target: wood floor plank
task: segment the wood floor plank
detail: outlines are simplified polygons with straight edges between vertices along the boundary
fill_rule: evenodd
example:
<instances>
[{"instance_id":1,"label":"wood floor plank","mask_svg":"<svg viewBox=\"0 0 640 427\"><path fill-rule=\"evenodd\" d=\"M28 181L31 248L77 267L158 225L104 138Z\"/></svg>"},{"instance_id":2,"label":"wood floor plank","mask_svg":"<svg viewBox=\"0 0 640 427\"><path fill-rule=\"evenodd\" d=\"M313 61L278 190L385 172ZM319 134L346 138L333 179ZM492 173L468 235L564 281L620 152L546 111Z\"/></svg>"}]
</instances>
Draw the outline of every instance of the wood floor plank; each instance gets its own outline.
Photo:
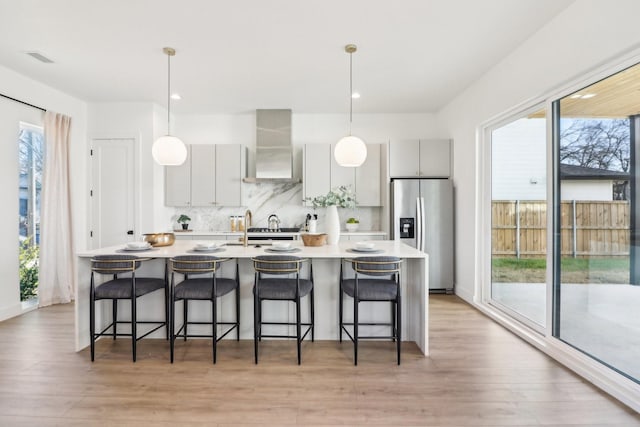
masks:
<instances>
[{"instance_id":1,"label":"wood floor plank","mask_svg":"<svg viewBox=\"0 0 640 427\"><path fill-rule=\"evenodd\" d=\"M327 426L331 425L374 426L420 425L425 426L640 426L640 416L506 330L454 296L436 295L430 297L430 357L423 357L414 343L403 343L403 365L395 364L395 348L392 342L365 342L360 346L359 365L354 367L352 342L316 341L303 344L302 366L296 364L295 341L272 340L260 343L260 365L253 364L253 341L224 340L218 346L218 364L211 364L211 341L195 340L177 342L175 364L170 364L166 340L141 340L138 347L138 361L132 364L130 341L103 339L97 343L96 362L90 363L88 349L78 353L73 351L73 305L52 306L0 323L0 426L91 426L95 425L132 426L230 426L288 425Z\"/></svg>"}]
</instances>

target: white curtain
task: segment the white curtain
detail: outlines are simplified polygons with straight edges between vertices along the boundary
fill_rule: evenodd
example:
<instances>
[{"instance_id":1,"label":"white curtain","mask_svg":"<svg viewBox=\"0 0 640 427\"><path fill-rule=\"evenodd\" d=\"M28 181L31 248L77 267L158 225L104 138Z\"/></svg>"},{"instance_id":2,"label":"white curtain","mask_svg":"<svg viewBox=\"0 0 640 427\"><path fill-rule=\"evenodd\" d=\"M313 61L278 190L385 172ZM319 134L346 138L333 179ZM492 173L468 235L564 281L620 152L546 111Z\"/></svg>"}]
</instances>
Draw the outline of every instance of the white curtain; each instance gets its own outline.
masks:
<instances>
[{"instance_id":1,"label":"white curtain","mask_svg":"<svg viewBox=\"0 0 640 427\"><path fill-rule=\"evenodd\" d=\"M72 226L69 159L70 155L70 135L71 117L48 111L45 115L44 125L45 143L45 161L43 175L41 210L40 260L38 294L40 307L56 304L69 302L74 298L75 290L75 256L73 244Z\"/></svg>"}]
</instances>

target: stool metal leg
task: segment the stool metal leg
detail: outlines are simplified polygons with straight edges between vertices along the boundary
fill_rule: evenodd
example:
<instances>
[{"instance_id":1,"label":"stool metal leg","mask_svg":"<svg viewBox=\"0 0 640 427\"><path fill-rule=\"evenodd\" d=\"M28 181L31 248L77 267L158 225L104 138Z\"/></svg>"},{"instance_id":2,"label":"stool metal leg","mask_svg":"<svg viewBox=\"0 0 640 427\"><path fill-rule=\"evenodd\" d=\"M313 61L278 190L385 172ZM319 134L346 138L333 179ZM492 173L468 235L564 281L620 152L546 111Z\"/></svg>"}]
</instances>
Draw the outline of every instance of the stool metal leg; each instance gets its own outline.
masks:
<instances>
[{"instance_id":1,"label":"stool metal leg","mask_svg":"<svg viewBox=\"0 0 640 427\"><path fill-rule=\"evenodd\" d=\"M117 307L117 299L112 299L112 309L113 329L113 340L116 340L117 332L117 317L118 319L117 312L118 312Z\"/></svg>"},{"instance_id":2,"label":"stool metal leg","mask_svg":"<svg viewBox=\"0 0 640 427\"><path fill-rule=\"evenodd\" d=\"M301 312L300 307L300 297L298 296L295 302L296 306L296 323L297 345L297 355L298 365L302 364L301 363L301 321L300 316Z\"/></svg>"},{"instance_id":3,"label":"stool metal leg","mask_svg":"<svg viewBox=\"0 0 640 427\"><path fill-rule=\"evenodd\" d=\"M131 320L132 342L132 352L133 362L136 362L136 351L137 335L136 314L137 316L136 309L136 299L134 294L131 300L131 316L132 316ZM135 287L134 290L135 292Z\"/></svg>"},{"instance_id":4,"label":"stool metal leg","mask_svg":"<svg viewBox=\"0 0 640 427\"><path fill-rule=\"evenodd\" d=\"M314 341L315 326L314 317L314 290L313 287L310 293L310 302L311 330L311 339L313 343Z\"/></svg>"},{"instance_id":5,"label":"stool metal leg","mask_svg":"<svg viewBox=\"0 0 640 427\"><path fill-rule=\"evenodd\" d=\"M357 365L358 353L358 319L358 300L355 296L353 300L354 302L354 312L353 316L354 320L354 334L353 338L354 344L354 365Z\"/></svg>"},{"instance_id":6,"label":"stool metal leg","mask_svg":"<svg viewBox=\"0 0 640 427\"><path fill-rule=\"evenodd\" d=\"M90 299L90 331L91 361L94 362L95 350L95 296L94 291L93 274L91 278Z\"/></svg>"},{"instance_id":7,"label":"stool metal leg","mask_svg":"<svg viewBox=\"0 0 640 427\"><path fill-rule=\"evenodd\" d=\"M212 302L212 337L213 345L212 343L213 349L212 347L213 353L213 362L215 365L217 358L217 301L214 294L214 297L211 302Z\"/></svg>"},{"instance_id":8,"label":"stool metal leg","mask_svg":"<svg viewBox=\"0 0 640 427\"><path fill-rule=\"evenodd\" d=\"M257 289L254 289L254 352L255 364L258 364L258 334L259 322L258 307L260 303L259 299L257 295Z\"/></svg>"},{"instance_id":9,"label":"stool metal leg","mask_svg":"<svg viewBox=\"0 0 640 427\"><path fill-rule=\"evenodd\" d=\"M397 353L397 364L400 365L401 361L401 296L399 290L398 292L396 306L396 314L397 318L396 323L397 327L396 331Z\"/></svg>"}]
</instances>

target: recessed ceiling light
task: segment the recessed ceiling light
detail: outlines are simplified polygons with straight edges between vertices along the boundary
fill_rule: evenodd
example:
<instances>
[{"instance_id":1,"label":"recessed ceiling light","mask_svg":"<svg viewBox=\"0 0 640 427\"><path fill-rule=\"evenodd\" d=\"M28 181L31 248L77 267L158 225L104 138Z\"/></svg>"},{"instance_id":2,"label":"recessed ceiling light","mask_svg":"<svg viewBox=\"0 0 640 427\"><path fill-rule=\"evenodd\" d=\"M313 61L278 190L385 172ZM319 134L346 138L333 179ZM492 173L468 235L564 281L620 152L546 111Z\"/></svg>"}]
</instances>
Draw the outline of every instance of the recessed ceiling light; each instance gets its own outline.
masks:
<instances>
[{"instance_id":1,"label":"recessed ceiling light","mask_svg":"<svg viewBox=\"0 0 640 427\"><path fill-rule=\"evenodd\" d=\"M180 95L181 94L175 93L174 92L171 96L171 99L177 100L181 100L182 99Z\"/></svg>"},{"instance_id":2,"label":"recessed ceiling light","mask_svg":"<svg viewBox=\"0 0 640 427\"><path fill-rule=\"evenodd\" d=\"M46 63L53 63L54 61L48 58L41 53L36 51L28 51L24 53L26 54L41 62Z\"/></svg>"},{"instance_id":3,"label":"recessed ceiling light","mask_svg":"<svg viewBox=\"0 0 640 427\"><path fill-rule=\"evenodd\" d=\"M362 96L359 93L355 92L353 93L352 94L352 98L354 99L358 99Z\"/></svg>"},{"instance_id":4,"label":"recessed ceiling light","mask_svg":"<svg viewBox=\"0 0 640 427\"><path fill-rule=\"evenodd\" d=\"M570 95L570 99L587 99L592 98L596 96L597 95L593 93L583 94L578 93L571 96Z\"/></svg>"}]
</instances>

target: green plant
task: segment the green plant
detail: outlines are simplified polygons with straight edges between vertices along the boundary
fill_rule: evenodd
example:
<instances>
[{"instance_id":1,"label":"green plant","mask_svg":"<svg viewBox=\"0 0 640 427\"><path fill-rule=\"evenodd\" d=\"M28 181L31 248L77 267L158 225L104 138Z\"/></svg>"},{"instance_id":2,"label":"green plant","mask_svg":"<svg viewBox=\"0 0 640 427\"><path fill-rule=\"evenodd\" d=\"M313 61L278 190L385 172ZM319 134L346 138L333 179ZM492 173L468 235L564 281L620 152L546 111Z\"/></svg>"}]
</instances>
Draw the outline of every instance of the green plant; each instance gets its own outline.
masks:
<instances>
[{"instance_id":1,"label":"green plant","mask_svg":"<svg viewBox=\"0 0 640 427\"><path fill-rule=\"evenodd\" d=\"M32 239L30 238L20 242L19 255L19 267L20 297L22 302L32 297L37 296L37 292L39 279L39 246L32 244Z\"/></svg>"},{"instance_id":2,"label":"green plant","mask_svg":"<svg viewBox=\"0 0 640 427\"><path fill-rule=\"evenodd\" d=\"M314 208L321 207L335 206L343 208L353 208L357 204L356 199L350 187L344 186L340 186L334 188L325 195L305 198L304 201L312 203Z\"/></svg>"},{"instance_id":3,"label":"green plant","mask_svg":"<svg viewBox=\"0 0 640 427\"><path fill-rule=\"evenodd\" d=\"M187 223L191 221L191 218L188 216L184 214L181 214L177 220L178 223L183 223L181 224Z\"/></svg>"},{"instance_id":4,"label":"green plant","mask_svg":"<svg viewBox=\"0 0 640 427\"><path fill-rule=\"evenodd\" d=\"M359 220L353 217L351 217L347 219L346 223L353 224L359 224Z\"/></svg>"}]
</instances>

